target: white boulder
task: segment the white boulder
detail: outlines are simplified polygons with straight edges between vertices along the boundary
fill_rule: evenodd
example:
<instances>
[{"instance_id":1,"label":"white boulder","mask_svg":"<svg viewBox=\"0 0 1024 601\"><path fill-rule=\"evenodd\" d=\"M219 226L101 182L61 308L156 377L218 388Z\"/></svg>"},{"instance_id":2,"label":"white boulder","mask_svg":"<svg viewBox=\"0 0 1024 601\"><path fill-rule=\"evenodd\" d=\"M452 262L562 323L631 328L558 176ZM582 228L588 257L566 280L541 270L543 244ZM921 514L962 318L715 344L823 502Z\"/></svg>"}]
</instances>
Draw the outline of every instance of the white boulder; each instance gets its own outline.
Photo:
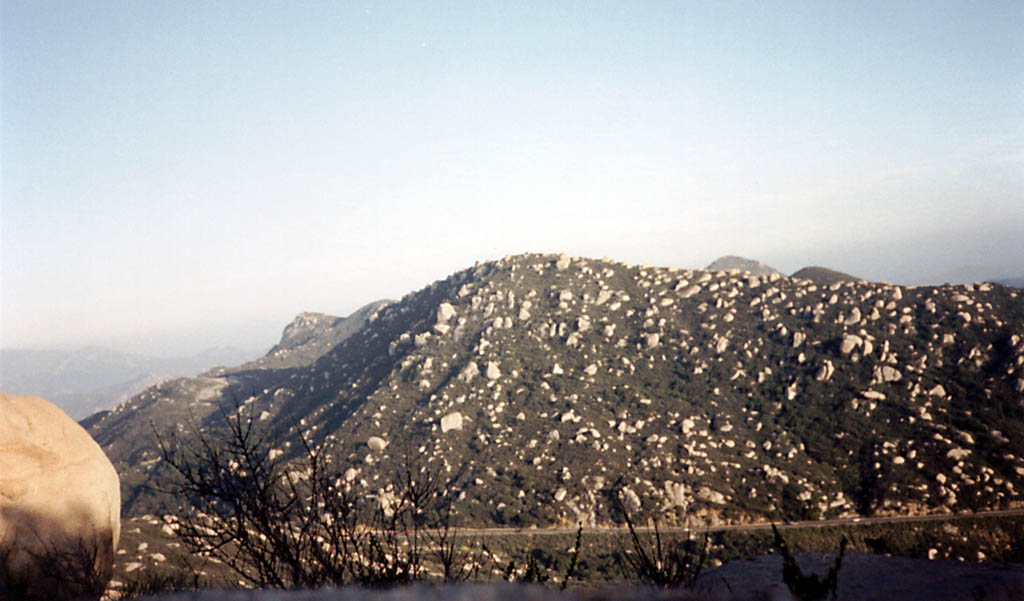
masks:
<instances>
[{"instance_id":1,"label":"white boulder","mask_svg":"<svg viewBox=\"0 0 1024 601\"><path fill-rule=\"evenodd\" d=\"M621 491L620 496L626 510L631 514L636 514L641 510L642 506L639 496L630 487L624 487Z\"/></svg>"},{"instance_id":2,"label":"white boulder","mask_svg":"<svg viewBox=\"0 0 1024 601\"><path fill-rule=\"evenodd\" d=\"M461 371L459 375L460 380L467 383L471 382L473 378L479 375L479 368L475 361L470 361Z\"/></svg>"},{"instance_id":3,"label":"white boulder","mask_svg":"<svg viewBox=\"0 0 1024 601\"><path fill-rule=\"evenodd\" d=\"M120 485L118 475L101 448L84 429L57 407L41 398L0 393L0 553L6 578L0 578L0 599L18 592L6 589L7 583L24 583L28 599L48 599L99 598L110 576L120 531ZM80 574L55 573L53 561L88 559Z\"/></svg>"},{"instance_id":4,"label":"white boulder","mask_svg":"<svg viewBox=\"0 0 1024 601\"><path fill-rule=\"evenodd\" d=\"M874 372L874 377L876 381L885 382L892 382L900 380L902 376L901 372L895 368L889 365L883 365L879 366L876 366Z\"/></svg>"},{"instance_id":5,"label":"white boulder","mask_svg":"<svg viewBox=\"0 0 1024 601\"><path fill-rule=\"evenodd\" d=\"M668 503L671 507L681 507L685 509L687 505L687 501L685 493L685 488L684 484L666 480L664 483L665 492Z\"/></svg>"},{"instance_id":6,"label":"white boulder","mask_svg":"<svg viewBox=\"0 0 1024 601\"><path fill-rule=\"evenodd\" d=\"M705 486L698 491L697 496L700 499L715 504L726 504L726 497L720 492L713 490Z\"/></svg>"},{"instance_id":7,"label":"white boulder","mask_svg":"<svg viewBox=\"0 0 1024 601\"><path fill-rule=\"evenodd\" d=\"M816 381L825 381L829 380L832 376L835 370L834 366L829 360L825 360L822 365L819 369L815 377Z\"/></svg>"},{"instance_id":8,"label":"white boulder","mask_svg":"<svg viewBox=\"0 0 1024 601\"><path fill-rule=\"evenodd\" d=\"M456 312L454 308L450 303L442 302L439 306L437 312L437 324L446 324L448 320L455 316Z\"/></svg>"},{"instance_id":9,"label":"white boulder","mask_svg":"<svg viewBox=\"0 0 1024 601\"><path fill-rule=\"evenodd\" d=\"M689 298L697 294L701 291L701 287L698 285L691 285L680 292L679 297L684 299Z\"/></svg>"},{"instance_id":10,"label":"white boulder","mask_svg":"<svg viewBox=\"0 0 1024 601\"><path fill-rule=\"evenodd\" d=\"M463 418L460 412L457 411L446 415L441 418L440 423L442 434L452 430L462 430Z\"/></svg>"},{"instance_id":11,"label":"white boulder","mask_svg":"<svg viewBox=\"0 0 1024 601\"><path fill-rule=\"evenodd\" d=\"M848 354L863 344L863 339L856 335L850 334L846 334L843 338L840 345L840 352L843 354Z\"/></svg>"}]
</instances>

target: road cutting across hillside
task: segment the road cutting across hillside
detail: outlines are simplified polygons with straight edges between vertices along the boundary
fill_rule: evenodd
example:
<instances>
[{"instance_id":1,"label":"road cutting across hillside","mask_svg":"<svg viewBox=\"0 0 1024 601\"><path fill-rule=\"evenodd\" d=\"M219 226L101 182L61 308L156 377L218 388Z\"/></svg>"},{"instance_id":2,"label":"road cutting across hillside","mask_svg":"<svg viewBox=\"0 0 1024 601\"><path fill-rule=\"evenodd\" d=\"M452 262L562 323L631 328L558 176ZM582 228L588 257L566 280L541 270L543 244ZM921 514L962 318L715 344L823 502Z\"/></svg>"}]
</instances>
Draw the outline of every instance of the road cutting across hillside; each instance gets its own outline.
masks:
<instances>
[{"instance_id":1,"label":"road cutting across hillside","mask_svg":"<svg viewBox=\"0 0 1024 601\"><path fill-rule=\"evenodd\" d=\"M858 517L778 523L774 524L781 529L851 526L890 523L940 521L993 517L1024 516L1024 508L975 512L965 512L954 514L937 514L905 516ZM458 536L546 535L558 535L575 534L579 527L524 528L496 527L494 528L465 528L458 531ZM712 531L745 531L766 530L771 528L772 522L743 524L723 524L707 526L677 527L658 527L659 533L678 533ZM584 531L590 534L612 534L625 533L629 531L627 527L602 527L585 527ZM655 528L648 526L638 527L634 529L640 533L654 532Z\"/></svg>"}]
</instances>

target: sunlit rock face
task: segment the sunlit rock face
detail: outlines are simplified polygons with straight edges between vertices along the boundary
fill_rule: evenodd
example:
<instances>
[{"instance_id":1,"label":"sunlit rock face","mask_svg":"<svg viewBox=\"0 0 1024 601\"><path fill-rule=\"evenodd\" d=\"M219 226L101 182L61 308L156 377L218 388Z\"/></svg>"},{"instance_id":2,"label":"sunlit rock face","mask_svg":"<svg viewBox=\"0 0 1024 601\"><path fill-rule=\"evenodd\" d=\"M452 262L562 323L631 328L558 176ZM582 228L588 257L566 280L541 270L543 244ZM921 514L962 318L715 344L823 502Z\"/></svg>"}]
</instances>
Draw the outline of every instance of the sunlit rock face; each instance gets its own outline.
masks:
<instances>
[{"instance_id":1,"label":"sunlit rock face","mask_svg":"<svg viewBox=\"0 0 1024 601\"><path fill-rule=\"evenodd\" d=\"M110 576L113 557L120 531L120 486L118 476L103 451L85 430L59 409L42 398L0 394L0 598L59 601L64 599L99 598Z\"/></svg>"}]
</instances>

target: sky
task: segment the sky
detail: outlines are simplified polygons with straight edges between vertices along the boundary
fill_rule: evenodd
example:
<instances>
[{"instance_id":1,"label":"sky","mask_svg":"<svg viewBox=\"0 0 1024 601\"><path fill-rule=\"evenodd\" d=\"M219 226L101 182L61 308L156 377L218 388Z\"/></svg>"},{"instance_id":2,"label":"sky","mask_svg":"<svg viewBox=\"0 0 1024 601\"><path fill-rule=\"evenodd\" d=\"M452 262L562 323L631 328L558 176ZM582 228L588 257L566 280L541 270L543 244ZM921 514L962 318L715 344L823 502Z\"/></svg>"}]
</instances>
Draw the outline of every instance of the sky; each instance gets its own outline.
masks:
<instances>
[{"instance_id":1,"label":"sky","mask_svg":"<svg viewBox=\"0 0 1024 601\"><path fill-rule=\"evenodd\" d=\"M375 299L401 297L478 261L525 252L557 252L636 263L700 268L726 253L755 258L788 273L819 264L873 280L922 285L1024 276L1024 6L1023 2L486 2L148 2L1 0L0 347L53 348L98 345L151 354L182 354L220 345L267 350L294 316L305 310L344 315Z\"/></svg>"}]
</instances>

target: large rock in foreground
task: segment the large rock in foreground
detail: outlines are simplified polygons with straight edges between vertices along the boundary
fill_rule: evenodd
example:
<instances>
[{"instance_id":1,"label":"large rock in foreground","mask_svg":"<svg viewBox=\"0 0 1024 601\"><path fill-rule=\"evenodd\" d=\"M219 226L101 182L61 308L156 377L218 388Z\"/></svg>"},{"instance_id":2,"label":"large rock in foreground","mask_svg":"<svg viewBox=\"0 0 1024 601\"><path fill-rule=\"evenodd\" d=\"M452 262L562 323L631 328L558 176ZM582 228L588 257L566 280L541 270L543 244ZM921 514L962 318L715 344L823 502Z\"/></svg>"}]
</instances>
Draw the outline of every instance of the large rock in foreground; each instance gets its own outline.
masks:
<instances>
[{"instance_id":1,"label":"large rock in foreground","mask_svg":"<svg viewBox=\"0 0 1024 601\"><path fill-rule=\"evenodd\" d=\"M52 600L100 597L110 576L113 558L120 532L120 488L118 476L106 455L86 431L57 407L39 397L0 394L0 598Z\"/></svg>"}]
</instances>

